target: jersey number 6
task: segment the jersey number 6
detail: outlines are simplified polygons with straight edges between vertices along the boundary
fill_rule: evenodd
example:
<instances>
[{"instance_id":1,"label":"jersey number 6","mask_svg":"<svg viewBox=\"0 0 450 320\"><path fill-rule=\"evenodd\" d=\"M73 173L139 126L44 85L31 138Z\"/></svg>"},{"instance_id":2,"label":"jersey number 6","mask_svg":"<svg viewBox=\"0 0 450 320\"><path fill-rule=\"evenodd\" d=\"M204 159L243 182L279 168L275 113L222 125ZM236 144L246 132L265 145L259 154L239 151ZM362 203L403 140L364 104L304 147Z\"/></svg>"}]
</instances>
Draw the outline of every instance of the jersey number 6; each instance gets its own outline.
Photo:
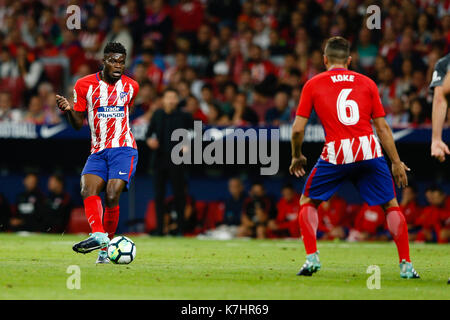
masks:
<instances>
[{"instance_id":1,"label":"jersey number 6","mask_svg":"<svg viewBox=\"0 0 450 320\"><path fill-rule=\"evenodd\" d=\"M358 104L353 100L347 100L347 98L352 90L353 89L342 89L339 94L337 101L337 112L339 121L345 125L349 126L350 125L355 125L359 120L359 111Z\"/></svg>"}]
</instances>

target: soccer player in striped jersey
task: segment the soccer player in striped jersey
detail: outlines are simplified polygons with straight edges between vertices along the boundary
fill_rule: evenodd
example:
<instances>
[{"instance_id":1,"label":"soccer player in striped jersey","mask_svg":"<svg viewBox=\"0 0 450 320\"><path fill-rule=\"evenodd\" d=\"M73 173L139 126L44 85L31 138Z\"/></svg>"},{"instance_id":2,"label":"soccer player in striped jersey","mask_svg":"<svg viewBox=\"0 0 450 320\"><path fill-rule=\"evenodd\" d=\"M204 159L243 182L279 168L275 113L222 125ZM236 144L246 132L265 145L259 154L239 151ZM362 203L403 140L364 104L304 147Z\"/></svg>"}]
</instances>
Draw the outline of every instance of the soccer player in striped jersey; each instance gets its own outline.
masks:
<instances>
[{"instance_id":1,"label":"soccer player in striped jersey","mask_svg":"<svg viewBox=\"0 0 450 320\"><path fill-rule=\"evenodd\" d=\"M351 59L349 55L350 47L349 42L341 37L333 37L328 40L325 47L324 60L327 70L306 82L303 88L292 131L292 160L289 172L298 177L305 175L306 158L301 151L305 127L313 107L314 108L324 128L326 139L322 154L306 180L300 201L299 222L307 257L305 262L298 274L309 276L320 269L319 252L317 251L316 236L318 221L317 208L321 201L327 201L337 190L342 183L347 180L353 182L362 197L370 206L381 205L386 214L388 228L397 246L400 263L400 275L404 278L418 278L419 276L412 266L409 254L408 231L404 216L396 199L394 182L377 138L373 133L371 120L375 126L379 138L392 163L392 172L398 187L405 187L407 183L406 171L410 170L399 158L391 131L384 118L385 114L375 83L367 77L347 69Z\"/></svg>"},{"instance_id":2,"label":"soccer player in striped jersey","mask_svg":"<svg viewBox=\"0 0 450 320\"><path fill-rule=\"evenodd\" d=\"M66 98L56 95L58 107L65 113L70 124L77 130L81 129L86 113L91 133L91 154L88 158L81 175L81 194L84 202L85 212L92 231L89 238L73 245L73 250L80 253L87 253L100 248L97 263L108 263L106 248L109 242L113 237L116 230L119 218L119 199L122 191L127 190L130 180L134 175L138 159L137 146L129 125L129 110L134 101L139 89L137 82L123 74L125 67L126 51L121 43L111 42L104 47L103 70L86 76L77 81L74 88L74 105L70 106ZM104 213L101 199L99 195L104 190L106 194L105 199L106 207Z\"/></svg>"}]
</instances>

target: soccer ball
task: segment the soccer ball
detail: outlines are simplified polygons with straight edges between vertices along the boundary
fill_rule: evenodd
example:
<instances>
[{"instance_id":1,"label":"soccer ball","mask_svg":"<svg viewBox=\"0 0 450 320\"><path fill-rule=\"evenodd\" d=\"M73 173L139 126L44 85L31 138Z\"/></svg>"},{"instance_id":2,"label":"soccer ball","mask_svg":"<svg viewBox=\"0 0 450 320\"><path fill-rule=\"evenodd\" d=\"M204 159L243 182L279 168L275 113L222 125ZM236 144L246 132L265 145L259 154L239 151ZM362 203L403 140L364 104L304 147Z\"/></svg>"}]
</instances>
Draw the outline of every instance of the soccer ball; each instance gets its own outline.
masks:
<instances>
[{"instance_id":1,"label":"soccer ball","mask_svg":"<svg viewBox=\"0 0 450 320\"><path fill-rule=\"evenodd\" d=\"M108 249L107 248L108 257L110 261L116 264L127 264L131 263L134 259L136 255L136 246L132 240L124 236L117 236L109 242Z\"/></svg>"}]
</instances>

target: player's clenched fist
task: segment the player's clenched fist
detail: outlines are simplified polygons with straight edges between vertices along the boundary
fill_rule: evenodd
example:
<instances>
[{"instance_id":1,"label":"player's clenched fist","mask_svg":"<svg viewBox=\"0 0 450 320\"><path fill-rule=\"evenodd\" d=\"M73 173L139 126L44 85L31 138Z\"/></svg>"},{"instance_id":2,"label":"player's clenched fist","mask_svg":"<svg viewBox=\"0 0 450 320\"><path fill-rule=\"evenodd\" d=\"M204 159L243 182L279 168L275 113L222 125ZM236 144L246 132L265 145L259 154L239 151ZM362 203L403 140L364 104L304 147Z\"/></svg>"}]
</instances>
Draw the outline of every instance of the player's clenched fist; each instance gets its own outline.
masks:
<instances>
[{"instance_id":1,"label":"player's clenched fist","mask_svg":"<svg viewBox=\"0 0 450 320\"><path fill-rule=\"evenodd\" d=\"M446 155L450 155L450 151L447 145L441 140L439 141L433 141L431 147L431 155L437 159L441 162L444 162L445 160Z\"/></svg>"},{"instance_id":2,"label":"player's clenched fist","mask_svg":"<svg viewBox=\"0 0 450 320\"><path fill-rule=\"evenodd\" d=\"M56 100L58 108L62 111L67 111L71 110L70 104L66 98L62 96L56 95Z\"/></svg>"},{"instance_id":3,"label":"player's clenched fist","mask_svg":"<svg viewBox=\"0 0 450 320\"><path fill-rule=\"evenodd\" d=\"M292 158L292 161L289 170L289 172L297 177L301 177L301 176L305 175L305 171L304 167L306 166L307 160L302 154L299 158Z\"/></svg>"},{"instance_id":4,"label":"player's clenched fist","mask_svg":"<svg viewBox=\"0 0 450 320\"><path fill-rule=\"evenodd\" d=\"M403 162L400 161L400 162L392 164L392 174L395 180L396 184L399 188L403 188L407 186L408 185L408 181L406 173L406 171L410 171L410 168L406 166Z\"/></svg>"}]
</instances>

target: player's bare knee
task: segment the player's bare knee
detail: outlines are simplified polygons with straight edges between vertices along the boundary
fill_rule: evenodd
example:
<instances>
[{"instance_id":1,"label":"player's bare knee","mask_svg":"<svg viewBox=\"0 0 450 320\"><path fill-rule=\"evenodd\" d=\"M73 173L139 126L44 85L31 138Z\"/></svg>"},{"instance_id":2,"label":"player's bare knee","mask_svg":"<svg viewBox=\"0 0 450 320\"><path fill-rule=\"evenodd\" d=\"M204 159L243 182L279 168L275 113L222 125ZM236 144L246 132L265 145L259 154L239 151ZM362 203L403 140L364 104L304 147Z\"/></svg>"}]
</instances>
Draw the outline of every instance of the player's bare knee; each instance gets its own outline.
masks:
<instances>
[{"instance_id":1,"label":"player's bare knee","mask_svg":"<svg viewBox=\"0 0 450 320\"><path fill-rule=\"evenodd\" d=\"M302 193L300 200L300 204L301 206L307 204L312 204L316 206L322 201L318 200L315 200L308 197L303 194Z\"/></svg>"},{"instance_id":2,"label":"player's bare knee","mask_svg":"<svg viewBox=\"0 0 450 320\"><path fill-rule=\"evenodd\" d=\"M390 208L394 207L398 207L399 206L398 202L396 198L394 198L392 199L386 203L381 205L381 206L383 209L385 211Z\"/></svg>"},{"instance_id":3,"label":"player's bare knee","mask_svg":"<svg viewBox=\"0 0 450 320\"><path fill-rule=\"evenodd\" d=\"M114 190L107 190L105 197L105 203L107 207L114 207L118 205L119 203L120 193L119 193Z\"/></svg>"}]
</instances>

